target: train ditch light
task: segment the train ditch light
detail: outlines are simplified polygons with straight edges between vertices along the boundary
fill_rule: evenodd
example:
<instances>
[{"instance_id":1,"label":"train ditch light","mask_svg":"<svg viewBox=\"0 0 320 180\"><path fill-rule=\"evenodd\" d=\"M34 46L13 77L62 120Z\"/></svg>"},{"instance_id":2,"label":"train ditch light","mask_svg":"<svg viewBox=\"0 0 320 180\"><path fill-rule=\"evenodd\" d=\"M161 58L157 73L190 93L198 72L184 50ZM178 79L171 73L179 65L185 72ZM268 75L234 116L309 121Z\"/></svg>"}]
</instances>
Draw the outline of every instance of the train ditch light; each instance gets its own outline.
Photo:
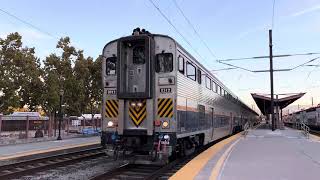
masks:
<instances>
[{"instance_id":1,"label":"train ditch light","mask_svg":"<svg viewBox=\"0 0 320 180\"><path fill-rule=\"evenodd\" d=\"M169 128L169 122L165 120L165 121L162 122L162 128Z\"/></svg>"},{"instance_id":2,"label":"train ditch light","mask_svg":"<svg viewBox=\"0 0 320 180\"><path fill-rule=\"evenodd\" d=\"M114 124L113 121L108 121L107 126L109 127L113 127Z\"/></svg>"}]
</instances>

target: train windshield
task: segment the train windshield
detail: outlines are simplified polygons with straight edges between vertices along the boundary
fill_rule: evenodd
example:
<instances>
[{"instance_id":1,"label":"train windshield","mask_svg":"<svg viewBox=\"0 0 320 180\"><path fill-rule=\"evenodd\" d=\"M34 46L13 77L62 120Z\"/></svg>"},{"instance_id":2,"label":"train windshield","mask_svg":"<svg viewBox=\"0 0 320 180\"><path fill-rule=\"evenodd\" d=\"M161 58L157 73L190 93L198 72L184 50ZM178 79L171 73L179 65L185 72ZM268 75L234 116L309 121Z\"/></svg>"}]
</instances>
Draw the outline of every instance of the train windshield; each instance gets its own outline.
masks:
<instances>
[{"instance_id":1,"label":"train windshield","mask_svg":"<svg viewBox=\"0 0 320 180\"><path fill-rule=\"evenodd\" d=\"M137 46L133 48L133 63L136 64L144 64L146 60L145 51L145 47L143 46Z\"/></svg>"},{"instance_id":2,"label":"train windshield","mask_svg":"<svg viewBox=\"0 0 320 180\"><path fill-rule=\"evenodd\" d=\"M166 73L167 72L172 72L173 68L173 57L172 53L164 53L160 54L157 54L156 59L156 72Z\"/></svg>"},{"instance_id":3,"label":"train windshield","mask_svg":"<svg viewBox=\"0 0 320 180\"><path fill-rule=\"evenodd\" d=\"M109 75L115 75L116 73L116 66L117 58L115 57L110 57L106 59L106 74Z\"/></svg>"}]
</instances>

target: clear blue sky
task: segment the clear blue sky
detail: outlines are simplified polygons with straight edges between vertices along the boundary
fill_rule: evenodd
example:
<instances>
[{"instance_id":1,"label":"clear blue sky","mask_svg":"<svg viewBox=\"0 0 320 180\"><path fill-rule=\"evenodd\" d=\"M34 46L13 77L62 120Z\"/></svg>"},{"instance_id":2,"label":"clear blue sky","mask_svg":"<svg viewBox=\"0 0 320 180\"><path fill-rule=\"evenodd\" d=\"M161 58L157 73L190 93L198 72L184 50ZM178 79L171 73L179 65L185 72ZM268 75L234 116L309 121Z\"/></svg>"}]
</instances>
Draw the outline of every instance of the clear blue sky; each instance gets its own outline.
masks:
<instances>
[{"instance_id":1,"label":"clear blue sky","mask_svg":"<svg viewBox=\"0 0 320 180\"><path fill-rule=\"evenodd\" d=\"M57 37L69 36L76 47L84 50L86 55L96 57L100 54L104 45L113 39L131 34L133 28L142 27L154 33L166 34L174 38L210 69L219 69L227 66L216 63L215 59L268 55L268 30L271 26L273 0L261 0L257 1L249 0L230 0L220 1L214 0L198 1L176 0L176 1L211 49L215 53L215 57L213 57L188 25L174 4L172 0L163 1L153 0L201 55L205 60L200 59L190 47L171 27L148 0L130 0L108 1L97 0L87 1L69 1L57 0L53 1L31 0L27 1L9 0L2 0L0 8L13 14L25 20ZM320 2L316 0L275 0L274 29L274 54L320 52ZM310 105L312 96L316 104L320 103L319 91L320 83L320 68L306 67L290 72L275 73L275 93L300 92L304 91L309 94L295 104ZM242 98L249 105L254 104L249 93L254 92L269 93L269 77L268 73L254 74L240 70L218 71L217 76L236 94ZM42 58L55 51L56 39L29 27L22 23L0 12L0 36L5 37L8 33L17 31L23 35L24 45L35 46L37 55ZM274 68L289 68L302 63L317 56L300 56L298 57L284 58L275 60ZM268 60L249 60L232 63L240 66L255 70L268 68ZM311 64L319 64L319 60ZM311 75L307 77L311 70Z\"/></svg>"}]
</instances>

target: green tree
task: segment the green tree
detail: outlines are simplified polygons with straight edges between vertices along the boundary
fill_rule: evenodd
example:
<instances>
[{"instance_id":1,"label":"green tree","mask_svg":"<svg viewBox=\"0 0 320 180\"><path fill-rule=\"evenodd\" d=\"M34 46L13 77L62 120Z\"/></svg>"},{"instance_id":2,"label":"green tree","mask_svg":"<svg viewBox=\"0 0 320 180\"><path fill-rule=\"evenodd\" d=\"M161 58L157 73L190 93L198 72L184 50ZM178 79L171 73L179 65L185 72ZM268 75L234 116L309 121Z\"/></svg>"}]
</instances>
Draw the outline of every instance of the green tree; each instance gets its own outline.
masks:
<instances>
[{"instance_id":1,"label":"green tree","mask_svg":"<svg viewBox=\"0 0 320 180\"><path fill-rule=\"evenodd\" d=\"M22 38L17 32L9 34L5 39L0 39L0 60L1 64L0 71L0 90L1 94L0 99L0 112L9 113L15 108L20 108L27 105L30 110L34 110L42 104L42 99L41 92L43 89L43 82L41 81L42 73L40 66L40 60L36 58L34 48L22 47Z\"/></svg>"}]
</instances>

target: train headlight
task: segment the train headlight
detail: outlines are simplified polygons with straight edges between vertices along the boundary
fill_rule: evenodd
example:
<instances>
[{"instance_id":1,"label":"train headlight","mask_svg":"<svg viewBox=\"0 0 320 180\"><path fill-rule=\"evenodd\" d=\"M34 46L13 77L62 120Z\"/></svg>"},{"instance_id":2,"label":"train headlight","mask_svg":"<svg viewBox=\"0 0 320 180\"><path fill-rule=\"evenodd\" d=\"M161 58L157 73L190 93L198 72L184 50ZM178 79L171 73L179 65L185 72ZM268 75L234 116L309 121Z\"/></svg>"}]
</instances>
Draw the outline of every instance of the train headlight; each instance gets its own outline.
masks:
<instances>
[{"instance_id":1,"label":"train headlight","mask_svg":"<svg viewBox=\"0 0 320 180\"><path fill-rule=\"evenodd\" d=\"M143 104L140 102L138 102L137 105L138 107L142 107Z\"/></svg>"},{"instance_id":2,"label":"train headlight","mask_svg":"<svg viewBox=\"0 0 320 180\"><path fill-rule=\"evenodd\" d=\"M168 135L164 135L164 137L162 137L166 140L169 140L170 138L170 136Z\"/></svg>"},{"instance_id":3,"label":"train headlight","mask_svg":"<svg viewBox=\"0 0 320 180\"><path fill-rule=\"evenodd\" d=\"M131 102L131 106L134 107L137 105L135 102Z\"/></svg>"},{"instance_id":4,"label":"train headlight","mask_svg":"<svg viewBox=\"0 0 320 180\"><path fill-rule=\"evenodd\" d=\"M162 128L168 128L169 126L169 122L167 121L163 121L162 126Z\"/></svg>"},{"instance_id":5,"label":"train headlight","mask_svg":"<svg viewBox=\"0 0 320 180\"><path fill-rule=\"evenodd\" d=\"M108 127L112 127L114 123L112 121L108 121L107 125Z\"/></svg>"}]
</instances>

